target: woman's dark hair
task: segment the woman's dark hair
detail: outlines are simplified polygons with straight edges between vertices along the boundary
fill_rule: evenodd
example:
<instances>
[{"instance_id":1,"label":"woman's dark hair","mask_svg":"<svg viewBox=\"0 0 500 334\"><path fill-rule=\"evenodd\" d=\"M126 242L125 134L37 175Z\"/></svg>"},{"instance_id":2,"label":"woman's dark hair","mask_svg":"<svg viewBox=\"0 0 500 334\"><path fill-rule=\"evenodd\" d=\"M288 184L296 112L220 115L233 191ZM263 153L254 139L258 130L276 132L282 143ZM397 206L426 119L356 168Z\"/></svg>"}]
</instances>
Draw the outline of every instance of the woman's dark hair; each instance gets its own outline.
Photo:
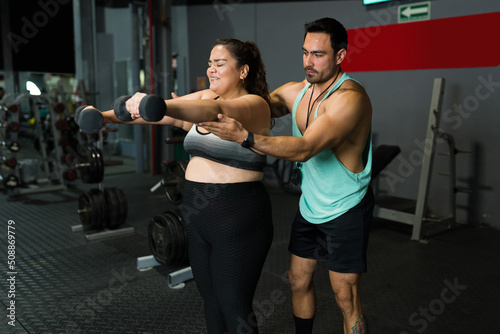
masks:
<instances>
[{"instance_id":1,"label":"woman's dark hair","mask_svg":"<svg viewBox=\"0 0 500 334\"><path fill-rule=\"evenodd\" d=\"M326 33L330 35L331 46L335 54L341 49L347 49L348 43L348 37L347 32L343 25L335 19L331 18L323 18L312 22L305 23L305 32L304 39L307 33Z\"/></svg>"},{"instance_id":2,"label":"woman's dark hair","mask_svg":"<svg viewBox=\"0 0 500 334\"><path fill-rule=\"evenodd\" d=\"M260 50L254 42L250 41L245 42L235 39L216 39L212 47L219 45L225 46L228 50L233 58L236 60L238 68L246 64L249 66L249 70L244 82L245 82L245 88L249 93L259 95L270 105L270 98L266 76L265 66L261 58Z\"/></svg>"}]
</instances>

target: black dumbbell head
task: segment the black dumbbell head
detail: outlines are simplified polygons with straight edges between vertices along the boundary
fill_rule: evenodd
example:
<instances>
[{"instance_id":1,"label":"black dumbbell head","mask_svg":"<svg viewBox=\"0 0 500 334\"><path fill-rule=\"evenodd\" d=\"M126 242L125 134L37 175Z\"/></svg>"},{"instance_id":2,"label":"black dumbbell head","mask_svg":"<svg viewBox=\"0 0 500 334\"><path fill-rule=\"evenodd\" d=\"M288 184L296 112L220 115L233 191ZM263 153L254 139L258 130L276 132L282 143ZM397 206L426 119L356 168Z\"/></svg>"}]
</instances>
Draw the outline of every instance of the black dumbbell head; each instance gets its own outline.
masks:
<instances>
[{"instance_id":1,"label":"black dumbbell head","mask_svg":"<svg viewBox=\"0 0 500 334\"><path fill-rule=\"evenodd\" d=\"M101 113L94 108L89 108L82 110L79 114L78 120L78 124L81 130L85 133L89 134L96 133L102 128L103 124L103 117Z\"/></svg>"},{"instance_id":2,"label":"black dumbbell head","mask_svg":"<svg viewBox=\"0 0 500 334\"><path fill-rule=\"evenodd\" d=\"M165 116L166 110L166 106L165 102L161 96L155 95L147 95L142 99L140 104L139 109L140 114L143 119L149 122L157 122L161 120Z\"/></svg>"},{"instance_id":3,"label":"black dumbbell head","mask_svg":"<svg viewBox=\"0 0 500 334\"><path fill-rule=\"evenodd\" d=\"M74 119L77 124L78 124L79 118L79 116L82 110L88 106L86 105L82 105L84 106L79 106L76 110L74 115Z\"/></svg>"},{"instance_id":4,"label":"black dumbbell head","mask_svg":"<svg viewBox=\"0 0 500 334\"><path fill-rule=\"evenodd\" d=\"M125 103L132 96L122 96L115 100L114 107L114 112L117 118L125 122L129 122L133 120L130 113L127 111Z\"/></svg>"}]
</instances>

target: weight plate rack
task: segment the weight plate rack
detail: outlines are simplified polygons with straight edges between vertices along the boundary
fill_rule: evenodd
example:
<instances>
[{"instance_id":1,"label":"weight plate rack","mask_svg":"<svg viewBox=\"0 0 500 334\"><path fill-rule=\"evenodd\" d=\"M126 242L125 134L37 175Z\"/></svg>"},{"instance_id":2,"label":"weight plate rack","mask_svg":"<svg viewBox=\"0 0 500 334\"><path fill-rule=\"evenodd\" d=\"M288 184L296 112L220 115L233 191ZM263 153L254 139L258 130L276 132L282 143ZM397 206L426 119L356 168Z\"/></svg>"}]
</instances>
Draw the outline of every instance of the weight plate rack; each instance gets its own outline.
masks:
<instances>
[{"instance_id":1,"label":"weight plate rack","mask_svg":"<svg viewBox=\"0 0 500 334\"><path fill-rule=\"evenodd\" d=\"M20 180L17 171L18 159L17 154L21 148L18 140L19 122L19 109L17 105L13 104L8 104L5 102L12 100L13 96L11 95L6 95L2 100L0 107L0 159L2 165L0 169L0 178L2 182L2 186L8 189L13 189L19 186Z\"/></svg>"}]
</instances>

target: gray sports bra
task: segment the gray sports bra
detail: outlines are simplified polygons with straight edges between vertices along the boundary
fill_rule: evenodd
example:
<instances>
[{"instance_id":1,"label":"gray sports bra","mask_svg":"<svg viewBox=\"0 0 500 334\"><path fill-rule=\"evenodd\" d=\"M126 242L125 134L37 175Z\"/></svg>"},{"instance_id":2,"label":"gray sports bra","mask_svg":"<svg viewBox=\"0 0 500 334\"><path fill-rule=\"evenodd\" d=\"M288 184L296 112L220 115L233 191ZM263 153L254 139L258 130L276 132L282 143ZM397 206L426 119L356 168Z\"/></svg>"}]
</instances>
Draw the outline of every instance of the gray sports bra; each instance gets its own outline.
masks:
<instances>
[{"instance_id":1,"label":"gray sports bra","mask_svg":"<svg viewBox=\"0 0 500 334\"><path fill-rule=\"evenodd\" d=\"M194 124L184 139L184 149L193 157L197 156L204 158L229 166L242 169L256 171L262 171L266 163L266 155L261 155L249 149L243 147L238 143L221 139L212 133L203 133L199 131L197 126Z\"/></svg>"}]
</instances>

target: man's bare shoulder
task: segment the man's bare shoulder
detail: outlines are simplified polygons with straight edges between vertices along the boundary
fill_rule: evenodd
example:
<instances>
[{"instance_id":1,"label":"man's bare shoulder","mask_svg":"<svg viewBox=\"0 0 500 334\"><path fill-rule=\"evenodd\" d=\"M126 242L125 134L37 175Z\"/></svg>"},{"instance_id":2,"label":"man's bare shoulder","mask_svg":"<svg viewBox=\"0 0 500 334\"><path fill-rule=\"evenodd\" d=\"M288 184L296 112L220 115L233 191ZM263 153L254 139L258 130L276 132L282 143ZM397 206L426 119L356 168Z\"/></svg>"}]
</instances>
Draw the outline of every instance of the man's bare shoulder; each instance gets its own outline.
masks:
<instances>
[{"instance_id":1,"label":"man's bare shoulder","mask_svg":"<svg viewBox=\"0 0 500 334\"><path fill-rule=\"evenodd\" d=\"M289 82L279 87L275 90L273 91L272 95L279 96L280 100L289 103L291 99L292 100L296 100L295 99L300 91L306 86L307 82L305 79L304 81L298 82Z\"/></svg>"},{"instance_id":2,"label":"man's bare shoulder","mask_svg":"<svg viewBox=\"0 0 500 334\"><path fill-rule=\"evenodd\" d=\"M295 92L299 93L297 92L301 91L308 83L307 80L302 80L304 81L296 82L289 82L280 87L282 87L283 90Z\"/></svg>"},{"instance_id":3,"label":"man's bare shoulder","mask_svg":"<svg viewBox=\"0 0 500 334\"><path fill-rule=\"evenodd\" d=\"M361 84L356 81L352 80L347 80L342 83L338 90L341 91L349 91L358 92L362 94L366 94L366 92L364 88Z\"/></svg>"},{"instance_id":4,"label":"man's bare shoulder","mask_svg":"<svg viewBox=\"0 0 500 334\"><path fill-rule=\"evenodd\" d=\"M368 100L369 102L369 97L365 90L363 86L357 82L352 80L346 80L337 90L334 94L332 94L333 100L340 99L355 99Z\"/></svg>"},{"instance_id":5,"label":"man's bare shoulder","mask_svg":"<svg viewBox=\"0 0 500 334\"><path fill-rule=\"evenodd\" d=\"M325 102L325 106L329 111L330 109L337 110L356 110L363 113L366 112L371 112L371 102L369 97L362 85L355 81L351 80L346 80Z\"/></svg>"}]
</instances>

